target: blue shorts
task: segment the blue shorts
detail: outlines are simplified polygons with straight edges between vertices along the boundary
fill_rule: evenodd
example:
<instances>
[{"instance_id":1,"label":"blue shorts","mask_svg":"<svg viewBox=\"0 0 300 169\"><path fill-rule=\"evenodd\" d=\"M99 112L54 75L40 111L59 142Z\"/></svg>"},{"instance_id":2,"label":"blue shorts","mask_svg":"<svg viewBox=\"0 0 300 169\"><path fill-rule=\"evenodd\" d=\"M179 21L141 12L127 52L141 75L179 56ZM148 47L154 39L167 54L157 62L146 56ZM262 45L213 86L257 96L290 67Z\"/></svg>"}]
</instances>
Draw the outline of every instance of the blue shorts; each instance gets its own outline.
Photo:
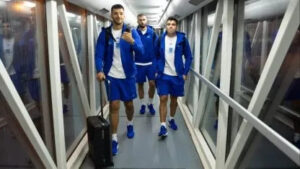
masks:
<instances>
[{"instance_id":1,"label":"blue shorts","mask_svg":"<svg viewBox=\"0 0 300 169\"><path fill-rule=\"evenodd\" d=\"M106 86L106 90L109 102L110 101L118 100L125 101L130 101L137 97L135 81L135 78L119 79L108 76L107 75L107 79L105 82Z\"/></svg>"},{"instance_id":2,"label":"blue shorts","mask_svg":"<svg viewBox=\"0 0 300 169\"><path fill-rule=\"evenodd\" d=\"M38 101L36 102L40 101L40 86L39 79L30 79L28 82L28 88L31 96L33 100Z\"/></svg>"},{"instance_id":3,"label":"blue shorts","mask_svg":"<svg viewBox=\"0 0 300 169\"><path fill-rule=\"evenodd\" d=\"M164 75L159 76L156 80L157 91L159 96L166 95L176 96L177 97L184 96L184 81L183 77L175 76L171 76L163 74Z\"/></svg>"},{"instance_id":4,"label":"blue shorts","mask_svg":"<svg viewBox=\"0 0 300 169\"><path fill-rule=\"evenodd\" d=\"M146 76L149 81L151 80L155 80L155 66L151 65L144 66L138 65L136 65L137 70L136 81L138 83L142 83L146 82Z\"/></svg>"},{"instance_id":5,"label":"blue shorts","mask_svg":"<svg viewBox=\"0 0 300 169\"><path fill-rule=\"evenodd\" d=\"M69 80L66 70L65 65L61 65L60 68L61 79L61 83L66 84L70 83L69 82Z\"/></svg>"},{"instance_id":6,"label":"blue shorts","mask_svg":"<svg viewBox=\"0 0 300 169\"><path fill-rule=\"evenodd\" d=\"M12 74L14 75L10 75L10 77L19 95L23 95L25 92L24 86L21 82L21 78L16 74Z\"/></svg>"}]
</instances>

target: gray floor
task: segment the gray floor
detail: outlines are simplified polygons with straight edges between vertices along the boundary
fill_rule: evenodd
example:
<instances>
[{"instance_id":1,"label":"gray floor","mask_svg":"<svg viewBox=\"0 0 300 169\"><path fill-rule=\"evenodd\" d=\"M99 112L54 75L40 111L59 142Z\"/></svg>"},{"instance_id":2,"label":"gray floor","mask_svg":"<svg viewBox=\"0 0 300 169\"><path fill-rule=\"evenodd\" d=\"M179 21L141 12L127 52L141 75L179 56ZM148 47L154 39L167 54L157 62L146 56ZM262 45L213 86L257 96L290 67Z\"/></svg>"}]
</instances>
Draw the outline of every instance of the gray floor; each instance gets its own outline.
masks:
<instances>
[{"instance_id":1,"label":"gray floor","mask_svg":"<svg viewBox=\"0 0 300 169\"><path fill-rule=\"evenodd\" d=\"M126 118L123 105L121 107L120 120L118 132L118 137L120 146L119 149L119 154L113 158L114 162L114 168L147 169L171 168L182 169L201 169L203 168L195 148L191 139L190 135L180 111L177 108L177 113L175 118L178 124L179 130L177 131L173 131L168 128L169 136L164 140L160 140L158 136L160 125L158 113L153 117L148 114L142 115L138 114L138 110L140 105L136 99L134 102L136 115L134 120L135 134L134 139L128 139L126 136ZM80 169L92 169L94 166L90 158L87 156ZM158 102L156 97L155 100L155 109L158 110Z\"/></svg>"}]
</instances>

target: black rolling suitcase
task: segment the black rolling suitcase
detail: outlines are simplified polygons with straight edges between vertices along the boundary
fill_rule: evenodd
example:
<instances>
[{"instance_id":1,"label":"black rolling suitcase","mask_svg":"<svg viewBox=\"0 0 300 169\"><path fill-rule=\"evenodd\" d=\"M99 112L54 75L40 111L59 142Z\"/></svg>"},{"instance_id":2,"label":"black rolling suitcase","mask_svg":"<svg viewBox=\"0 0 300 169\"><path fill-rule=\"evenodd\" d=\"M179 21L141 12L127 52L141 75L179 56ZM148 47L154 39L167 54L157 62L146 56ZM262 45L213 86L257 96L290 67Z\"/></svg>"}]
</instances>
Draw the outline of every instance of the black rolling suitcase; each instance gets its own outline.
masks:
<instances>
[{"instance_id":1,"label":"black rolling suitcase","mask_svg":"<svg viewBox=\"0 0 300 169\"><path fill-rule=\"evenodd\" d=\"M100 168L109 166L113 166L112 152L111 139L111 131L109 122L103 117L102 98L102 92L100 92L100 98L101 116L89 116L87 119L87 128L88 136L89 150L89 154L94 163L96 168ZM100 83L100 90L101 88L101 81Z\"/></svg>"}]
</instances>

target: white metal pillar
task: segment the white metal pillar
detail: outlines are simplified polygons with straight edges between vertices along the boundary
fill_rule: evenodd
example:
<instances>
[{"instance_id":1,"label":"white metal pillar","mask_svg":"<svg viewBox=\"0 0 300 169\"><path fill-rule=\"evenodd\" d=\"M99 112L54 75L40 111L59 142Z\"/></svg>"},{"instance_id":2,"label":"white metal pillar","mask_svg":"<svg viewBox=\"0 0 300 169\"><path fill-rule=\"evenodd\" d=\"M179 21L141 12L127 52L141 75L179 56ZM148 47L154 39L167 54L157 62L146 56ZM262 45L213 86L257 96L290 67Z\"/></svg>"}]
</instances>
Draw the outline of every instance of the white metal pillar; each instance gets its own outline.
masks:
<instances>
[{"instance_id":1,"label":"white metal pillar","mask_svg":"<svg viewBox=\"0 0 300 169\"><path fill-rule=\"evenodd\" d=\"M58 33L58 29L57 8L57 4L56 0L47 0L46 3L47 34L48 40L48 48L49 62L50 76L51 98L53 115L54 131L54 135L56 155L56 160L58 169L66 169L66 153L65 140L63 115L62 106L61 80L60 75L60 60L59 56Z\"/></svg>"}]
</instances>

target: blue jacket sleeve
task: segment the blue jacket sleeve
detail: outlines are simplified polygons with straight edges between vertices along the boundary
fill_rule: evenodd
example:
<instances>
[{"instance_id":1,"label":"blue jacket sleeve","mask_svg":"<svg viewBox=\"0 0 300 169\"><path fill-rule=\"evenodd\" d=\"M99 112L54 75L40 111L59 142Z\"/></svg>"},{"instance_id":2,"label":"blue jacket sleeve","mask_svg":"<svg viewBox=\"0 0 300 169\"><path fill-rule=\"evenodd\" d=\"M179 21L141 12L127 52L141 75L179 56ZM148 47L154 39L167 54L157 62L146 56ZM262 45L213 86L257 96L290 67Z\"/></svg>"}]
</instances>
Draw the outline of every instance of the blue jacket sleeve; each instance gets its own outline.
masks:
<instances>
[{"instance_id":1,"label":"blue jacket sleeve","mask_svg":"<svg viewBox=\"0 0 300 169\"><path fill-rule=\"evenodd\" d=\"M132 46L135 53L136 53L140 56L144 56L144 47L141 41L140 37L135 29L133 29L132 32L132 36L135 42L134 43Z\"/></svg>"},{"instance_id":2,"label":"blue jacket sleeve","mask_svg":"<svg viewBox=\"0 0 300 169\"><path fill-rule=\"evenodd\" d=\"M184 75L187 75L190 69L191 64L192 60L192 55L188 40L185 38L185 47L184 52L185 60Z\"/></svg>"},{"instance_id":3,"label":"blue jacket sleeve","mask_svg":"<svg viewBox=\"0 0 300 169\"><path fill-rule=\"evenodd\" d=\"M3 40L1 36L0 37L0 59L2 60L3 55L2 57L3 53L3 48L2 50L3 46L3 42L2 44Z\"/></svg>"},{"instance_id":4,"label":"blue jacket sleeve","mask_svg":"<svg viewBox=\"0 0 300 169\"><path fill-rule=\"evenodd\" d=\"M104 28L102 28L102 30L98 38L96 46L95 55L95 61L97 73L99 72L103 72L103 60L106 48L105 47L105 34L106 32Z\"/></svg>"}]
</instances>

